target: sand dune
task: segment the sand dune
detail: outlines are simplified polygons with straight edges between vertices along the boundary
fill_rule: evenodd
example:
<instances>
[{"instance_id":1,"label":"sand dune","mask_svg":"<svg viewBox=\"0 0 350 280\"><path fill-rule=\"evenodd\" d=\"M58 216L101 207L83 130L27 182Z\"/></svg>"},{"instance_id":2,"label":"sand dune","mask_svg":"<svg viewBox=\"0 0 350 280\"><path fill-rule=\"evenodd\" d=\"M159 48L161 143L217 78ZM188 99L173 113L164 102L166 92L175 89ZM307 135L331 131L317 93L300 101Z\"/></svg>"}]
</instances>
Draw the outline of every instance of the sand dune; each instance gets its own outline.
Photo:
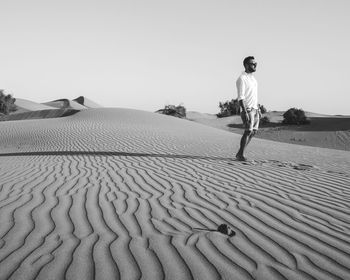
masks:
<instances>
[{"instance_id":1,"label":"sand dune","mask_svg":"<svg viewBox=\"0 0 350 280\"><path fill-rule=\"evenodd\" d=\"M240 139L238 135L185 120L141 111L125 109L89 109L65 118L0 123L0 211L0 279L266 279L350 279L350 152L288 144L256 139L249 148L248 157L255 159L251 162L243 163L232 160ZM230 224L237 234L233 237L229 237L214 230L222 223Z\"/></svg>"},{"instance_id":2,"label":"sand dune","mask_svg":"<svg viewBox=\"0 0 350 280\"><path fill-rule=\"evenodd\" d=\"M281 123L283 119L283 112L279 111L274 111L264 114L270 119L270 123L265 125L261 125L258 133L255 137L276 141L301 145L350 151L350 116L335 116L325 115L308 112L305 113L311 119L311 124L307 125L282 125ZM216 115L204 114L196 112L188 112L186 117L190 120L213 127L240 134L244 133L240 116L233 116L222 118L217 118Z\"/></svg>"},{"instance_id":3,"label":"sand dune","mask_svg":"<svg viewBox=\"0 0 350 280\"><path fill-rule=\"evenodd\" d=\"M60 100L56 100L44 103L44 104L55 108L62 109L68 108L72 109L81 110L87 109L88 108L84 106L75 101L70 100L66 99L58 99Z\"/></svg>"},{"instance_id":4,"label":"sand dune","mask_svg":"<svg viewBox=\"0 0 350 280\"><path fill-rule=\"evenodd\" d=\"M89 99L84 96L79 96L79 97L73 100L74 101L86 107L91 108L101 108L102 106Z\"/></svg>"},{"instance_id":5,"label":"sand dune","mask_svg":"<svg viewBox=\"0 0 350 280\"><path fill-rule=\"evenodd\" d=\"M66 99L61 99L49 102L43 103L39 103L33 102L29 100L23 99L16 99L15 106L16 104L16 111L12 112L8 115L0 115L0 121L7 121L22 120L37 119L56 118L68 116L74 114L79 111L87 109L89 108L82 105L77 102Z\"/></svg>"},{"instance_id":6,"label":"sand dune","mask_svg":"<svg viewBox=\"0 0 350 280\"><path fill-rule=\"evenodd\" d=\"M47 105L34 102L29 100L18 98L16 98L15 105L17 106L17 110L11 114L16 114L25 112L34 111L44 110L48 110L57 109L55 108Z\"/></svg>"},{"instance_id":7,"label":"sand dune","mask_svg":"<svg viewBox=\"0 0 350 280\"><path fill-rule=\"evenodd\" d=\"M56 107L34 102L24 99L16 99L15 105L17 106L17 111L12 112L8 115L0 115L0 121L10 121L23 120L36 119L57 118L66 116L71 115L77 112L81 109L74 109L71 107L66 106L66 107L62 106L61 108L56 106Z\"/></svg>"}]
</instances>

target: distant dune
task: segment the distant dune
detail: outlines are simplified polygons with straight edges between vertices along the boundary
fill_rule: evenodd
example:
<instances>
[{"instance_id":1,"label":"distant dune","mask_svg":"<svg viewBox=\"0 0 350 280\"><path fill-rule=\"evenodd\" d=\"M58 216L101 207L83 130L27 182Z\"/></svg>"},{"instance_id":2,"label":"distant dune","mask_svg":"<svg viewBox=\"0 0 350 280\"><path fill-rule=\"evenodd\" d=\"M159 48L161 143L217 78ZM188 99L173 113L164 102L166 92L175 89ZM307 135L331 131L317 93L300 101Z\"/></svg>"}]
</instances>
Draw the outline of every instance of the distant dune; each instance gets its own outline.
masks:
<instances>
[{"instance_id":1,"label":"distant dune","mask_svg":"<svg viewBox=\"0 0 350 280\"><path fill-rule=\"evenodd\" d=\"M83 105L75 101L66 99L60 99L48 102L42 103L37 103L26 99L17 98L15 103L17 110L10 113L10 115L0 115L0 121L28 120L31 119L54 118L63 117L71 115L82 110L90 108ZM79 97L78 100L84 100L84 97ZM92 106L94 104L91 100Z\"/></svg>"},{"instance_id":2,"label":"distant dune","mask_svg":"<svg viewBox=\"0 0 350 280\"><path fill-rule=\"evenodd\" d=\"M47 110L51 110L56 108L47 105L38 103L28 100L24 99L16 98L15 104L17 107L17 111L13 112L15 114L32 111Z\"/></svg>"},{"instance_id":3,"label":"distant dune","mask_svg":"<svg viewBox=\"0 0 350 280\"><path fill-rule=\"evenodd\" d=\"M86 107L91 108L101 108L102 106L87 98L83 96L79 96L78 98L74 99L74 101Z\"/></svg>"},{"instance_id":4,"label":"distant dune","mask_svg":"<svg viewBox=\"0 0 350 280\"><path fill-rule=\"evenodd\" d=\"M243 280L322 279L350 279L350 171L350 152L256 139L249 146L247 156L251 161L243 163L233 159L239 145L240 135L191 121L138 110L109 108L91 108L63 118L35 119L0 123L0 275L0 279L235 279ZM227 224L236 232L231 237L216 230L220 224Z\"/></svg>"},{"instance_id":5,"label":"distant dune","mask_svg":"<svg viewBox=\"0 0 350 280\"><path fill-rule=\"evenodd\" d=\"M264 114L270 119L270 123L265 125L261 125L257 137L270 140L295 144L328 148L350 151L350 116L332 116L306 112L307 117L309 117L311 121L311 125L290 125L286 126L281 124L284 112L275 111ZM190 120L213 127L240 134L243 132L242 122L240 116L234 116L222 118L218 118L214 115L204 114L196 112L188 112L186 117Z\"/></svg>"},{"instance_id":6,"label":"distant dune","mask_svg":"<svg viewBox=\"0 0 350 280\"><path fill-rule=\"evenodd\" d=\"M69 108L70 109L83 110L88 108L74 101L66 99L60 99L58 100L52 101L44 103L43 104L56 108L61 109Z\"/></svg>"}]
</instances>

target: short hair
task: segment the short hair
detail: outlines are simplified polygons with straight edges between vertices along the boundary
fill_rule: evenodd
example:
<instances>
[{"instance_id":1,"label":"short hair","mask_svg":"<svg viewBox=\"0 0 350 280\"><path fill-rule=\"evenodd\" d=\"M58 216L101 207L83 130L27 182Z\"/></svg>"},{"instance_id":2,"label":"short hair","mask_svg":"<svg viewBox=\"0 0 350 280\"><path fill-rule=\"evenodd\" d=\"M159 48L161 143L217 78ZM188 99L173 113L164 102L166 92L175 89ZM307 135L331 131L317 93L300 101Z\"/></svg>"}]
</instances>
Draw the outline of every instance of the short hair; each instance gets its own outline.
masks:
<instances>
[{"instance_id":1,"label":"short hair","mask_svg":"<svg viewBox=\"0 0 350 280\"><path fill-rule=\"evenodd\" d=\"M254 59L255 59L254 56L250 56L246 57L243 61L243 65L245 66L248 62L249 60Z\"/></svg>"}]
</instances>

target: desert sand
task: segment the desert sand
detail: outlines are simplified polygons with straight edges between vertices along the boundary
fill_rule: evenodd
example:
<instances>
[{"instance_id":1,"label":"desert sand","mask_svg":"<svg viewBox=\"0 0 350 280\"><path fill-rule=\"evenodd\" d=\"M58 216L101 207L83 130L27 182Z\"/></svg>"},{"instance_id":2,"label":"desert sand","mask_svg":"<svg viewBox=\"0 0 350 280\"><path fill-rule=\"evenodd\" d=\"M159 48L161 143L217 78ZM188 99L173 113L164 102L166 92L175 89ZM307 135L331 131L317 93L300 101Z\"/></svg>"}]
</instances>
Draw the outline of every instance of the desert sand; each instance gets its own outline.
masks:
<instances>
[{"instance_id":1,"label":"desert sand","mask_svg":"<svg viewBox=\"0 0 350 280\"><path fill-rule=\"evenodd\" d=\"M239 145L240 135L186 120L153 113L121 108L91 108L67 117L0 122L0 279L251 279L350 279L350 152L332 149L289 144L255 138L248 148L247 156L254 161L246 163L238 162L233 159ZM222 223L230 225L236 233L232 238L214 230Z\"/></svg>"},{"instance_id":2,"label":"desert sand","mask_svg":"<svg viewBox=\"0 0 350 280\"><path fill-rule=\"evenodd\" d=\"M260 125L258 133L256 137L280 142L334 149L350 151L350 116L339 116L319 114L310 112L305 112L311 123L307 125L282 125L283 115L284 112L280 111L272 111L262 115L270 118L270 123ZM240 116L231 116L223 118L217 118L215 114L207 114L196 112L188 112L187 117L190 120L206 125L239 134L243 133L242 121Z\"/></svg>"}]
</instances>

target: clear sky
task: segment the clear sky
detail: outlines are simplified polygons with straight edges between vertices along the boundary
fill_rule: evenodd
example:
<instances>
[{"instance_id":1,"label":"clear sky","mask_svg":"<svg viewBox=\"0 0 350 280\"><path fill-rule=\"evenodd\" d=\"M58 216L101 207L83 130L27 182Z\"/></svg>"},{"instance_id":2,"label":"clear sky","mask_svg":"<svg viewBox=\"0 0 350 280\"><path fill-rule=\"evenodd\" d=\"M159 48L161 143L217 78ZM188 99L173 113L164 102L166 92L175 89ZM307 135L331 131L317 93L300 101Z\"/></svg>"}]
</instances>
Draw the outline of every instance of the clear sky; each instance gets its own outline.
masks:
<instances>
[{"instance_id":1,"label":"clear sky","mask_svg":"<svg viewBox=\"0 0 350 280\"><path fill-rule=\"evenodd\" d=\"M350 115L350 1L344 0L127 0L0 0L0 87L16 97L41 102L62 98L71 99L83 95L104 106L131 108L154 111L168 104L178 105L182 103L188 110L206 113L217 113L219 102L236 98L235 80L243 70L242 60L245 56L254 55L258 63L256 75L259 83L259 100L269 110L286 110L292 106L317 113Z\"/></svg>"}]
</instances>

